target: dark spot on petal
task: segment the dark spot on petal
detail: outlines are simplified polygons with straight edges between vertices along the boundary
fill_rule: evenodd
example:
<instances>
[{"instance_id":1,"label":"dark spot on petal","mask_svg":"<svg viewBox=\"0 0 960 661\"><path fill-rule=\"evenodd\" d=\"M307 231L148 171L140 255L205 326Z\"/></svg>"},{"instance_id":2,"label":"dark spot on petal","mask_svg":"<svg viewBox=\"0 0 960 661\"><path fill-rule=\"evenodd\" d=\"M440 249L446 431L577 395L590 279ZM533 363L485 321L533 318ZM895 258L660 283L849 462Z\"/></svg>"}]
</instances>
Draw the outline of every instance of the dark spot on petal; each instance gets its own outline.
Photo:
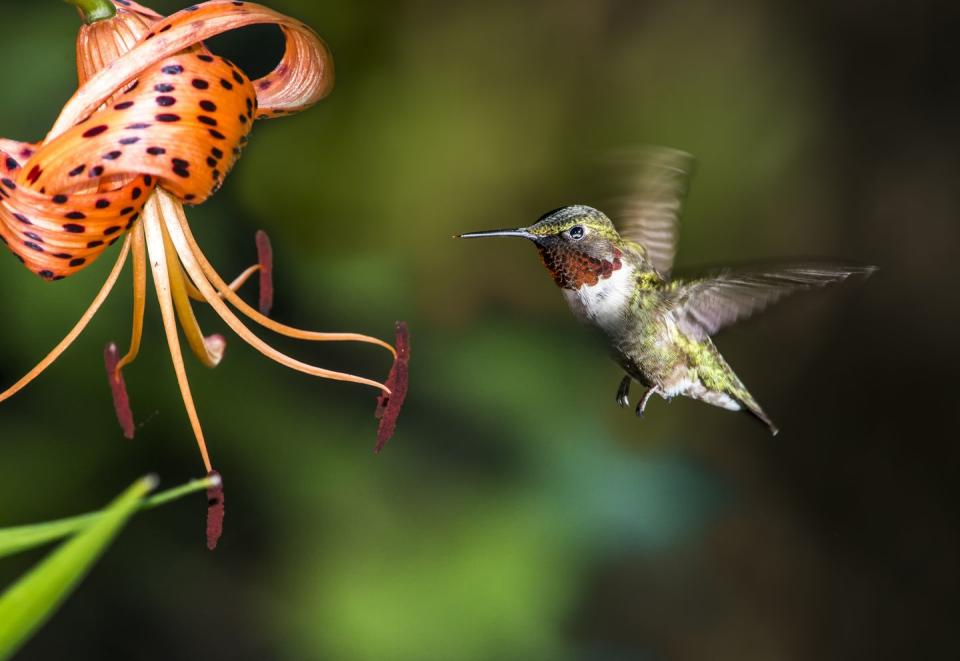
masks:
<instances>
[{"instance_id":1,"label":"dark spot on petal","mask_svg":"<svg viewBox=\"0 0 960 661\"><path fill-rule=\"evenodd\" d=\"M71 233L84 233L87 229L82 225L73 223L69 223L62 226L65 231Z\"/></svg>"},{"instance_id":2,"label":"dark spot on petal","mask_svg":"<svg viewBox=\"0 0 960 661\"><path fill-rule=\"evenodd\" d=\"M203 90L209 88L209 84L207 81L200 79L192 79L192 85L194 88Z\"/></svg>"},{"instance_id":3,"label":"dark spot on petal","mask_svg":"<svg viewBox=\"0 0 960 661\"><path fill-rule=\"evenodd\" d=\"M122 145L129 145L134 144L140 141L140 137L128 137L120 139L119 142Z\"/></svg>"},{"instance_id":4,"label":"dark spot on petal","mask_svg":"<svg viewBox=\"0 0 960 661\"><path fill-rule=\"evenodd\" d=\"M134 105L134 101L125 101L115 105L114 108L117 110L124 110L129 108Z\"/></svg>"},{"instance_id":5,"label":"dark spot on petal","mask_svg":"<svg viewBox=\"0 0 960 661\"><path fill-rule=\"evenodd\" d=\"M147 148L146 151L148 154L156 156L164 154L166 152L165 148L153 146Z\"/></svg>"},{"instance_id":6,"label":"dark spot on petal","mask_svg":"<svg viewBox=\"0 0 960 661\"><path fill-rule=\"evenodd\" d=\"M171 96L160 96L156 98L156 103L161 106L166 107L172 106L176 103L176 99Z\"/></svg>"},{"instance_id":7,"label":"dark spot on petal","mask_svg":"<svg viewBox=\"0 0 960 661\"><path fill-rule=\"evenodd\" d=\"M86 216L83 212L77 211L72 211L65 214L65 217L72 220L81 220L86 218Z\"/></svg>"},{"instance_id":8,"label":"dark spot on petal","mask_svg":"<svg viewBox=\"0 0 960 661\"><path fill-rule=\"evenodd\" d=\"M81 164L68 172L68 176L73 177L80 175L85 170L85 165Z\"/></svg>"},{"instance_id":9,"label":"dark spot on petal","mask_svg":"<svg viewBox=\"0 0 960 661\"><path fill-rule=\"evenodd\" d=\"M177 64L169 65L162 68L161 71L166 74L175 75L182 73L184 69L181 65Z\"/></svg>"},{"instance_id":10,"label":"dark spot on petal","mask_svg":"<svg viewBox=\"0 0 960 661\"><path fill-rule=\"evenodd\" d=\"M201 108L208 112L214 112L218 109L214 102L207 100L202 100L199 104Z\"/></svg>"},{"instance_id":11,"label":"dark spot on petal","mask_svg":"<svg viewBox=\"0 0 960 661\"><path fill-rule=\"evenodd\" d=\"M176 122L180 120L180 116L176 114L170 113L162 113L155 116L156 120L162 122Z\"/></svg>"},{"instance_id":12,"label":"dark spot on petal","mask_svg":"<svg viewBox=\"0 0 960 661\"><path fill-rule=\"evenodd\" d=\"M68 199L67 195L63 194L58 194L53 196L52 202L56 204L62 204L67 203Z\"/></svg>"},{"instance_id":13,"label":"dark spot on petal","mask_svg":"<svg viewBox=\"0 0 960 661\"><path fill-rule=\"evenodd\" d=\"M100 125L89 129L82 134L82 137L87 138L94 137L103 133L108 130L108 125Z\"/></svg>"}]
</instances>

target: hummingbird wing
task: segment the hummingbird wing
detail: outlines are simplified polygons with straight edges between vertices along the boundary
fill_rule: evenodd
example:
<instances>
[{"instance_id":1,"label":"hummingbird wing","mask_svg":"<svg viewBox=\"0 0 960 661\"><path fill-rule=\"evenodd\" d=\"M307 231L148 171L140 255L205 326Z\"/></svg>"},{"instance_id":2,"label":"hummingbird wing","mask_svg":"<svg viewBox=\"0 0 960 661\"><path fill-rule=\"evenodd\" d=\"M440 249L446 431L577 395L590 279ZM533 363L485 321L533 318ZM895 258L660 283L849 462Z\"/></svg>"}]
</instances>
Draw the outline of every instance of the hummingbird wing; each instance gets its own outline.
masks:
<instances>
[{"instance_id":1,"label":"hummingbird wing","mask_svg":"<svg viewBox=\"0 0 960 661\"><path fill-rule=\"evenodd\" d=\"M664 279L668 279L675 256L682 205L688 189L694 158L688 153L663 147L644 147L625 157L630 174L628 183L631 193L619 200L621 209L618 215L617 228L622 238L638 243L644 247L647 259Z\"/></svg>"},{"instance_id":2,"label":"hummingbird wing","mask_svg":"<svg viewBox=\"0 0 960 661\"><path fill-rule=\"evenodd\" d=\"M876 267L844 264L810 264L785 266L762 270L723 270L699 280L675 283L675 295L670 306L677 316L680 330L694 339L701 340L713 335L738 320L746 318L788 295L798 291L822 287L857 275L868 276Z\"/></svg>"}]
</instances>

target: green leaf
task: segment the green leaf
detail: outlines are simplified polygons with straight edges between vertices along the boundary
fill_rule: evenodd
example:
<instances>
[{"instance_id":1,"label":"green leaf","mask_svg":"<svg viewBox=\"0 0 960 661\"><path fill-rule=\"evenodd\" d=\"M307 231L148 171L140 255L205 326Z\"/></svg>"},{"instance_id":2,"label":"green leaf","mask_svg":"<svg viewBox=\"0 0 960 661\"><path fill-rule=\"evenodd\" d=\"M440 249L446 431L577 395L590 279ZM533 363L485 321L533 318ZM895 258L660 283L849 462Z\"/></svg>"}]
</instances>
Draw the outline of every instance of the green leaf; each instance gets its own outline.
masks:
<instances>
[{"instance_id":1,"label":"green leaf","mask_svg":"<svg viewBox=\"0 0 960 661\"><path fill-rule=\"evenodd\" d=\"M115 500L83 531L61 546L4 592L0 599L0 659L8 659L56 609L85 575L129 518L140 506L145 495L156 486L157 479L151 475L137 481ZM58 529L48 527L46 535ZM21 536L21 545L27 537ZM56 522L47 526L57 526Z\"/></svg>"},{"instance_id":2,"label":"green leaf","mask_svg":"<svg viewBox=\"0 0 960 661\"><path fill-rule=\"evenodd\" d=\"M41 523L5 528L0 528L0 558L63 538L83 530L97 521L106 514L106 510ZM190 493L205 490L214 485L214 481L208 477L193 480L183 485L157 494L140 502L140 510L150 509L171 501Z\"/></svg>"},{"instance_id":3,"label":"green leaf","mask_svg":"<svg viewBox=\"0 0 960 661\"><path fill-rule=\"evenodd\" d=\"M102 516L102 512L94 512L65 519L37 524L0 529L0 558L56 540L82 530Z\"/></svg>"}]
</instances>

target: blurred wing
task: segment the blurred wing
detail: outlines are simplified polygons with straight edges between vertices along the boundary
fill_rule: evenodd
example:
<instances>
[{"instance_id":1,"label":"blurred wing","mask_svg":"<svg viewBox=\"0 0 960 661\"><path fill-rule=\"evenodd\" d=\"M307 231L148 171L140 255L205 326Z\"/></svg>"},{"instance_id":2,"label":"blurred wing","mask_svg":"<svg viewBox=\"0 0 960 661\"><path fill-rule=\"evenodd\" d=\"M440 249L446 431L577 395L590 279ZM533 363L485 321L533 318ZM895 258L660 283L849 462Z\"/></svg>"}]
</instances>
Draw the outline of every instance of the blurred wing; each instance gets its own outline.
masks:
<instances>
[{"instance_id":1,"label":"blurred wing","mask_svg":"<svg viewBox=\"0 0 960 661\"><path fill-rule=\"evenodd\" d=\"M618 231L622 237L640 244L645 248L649 260L662 277L668 278L674 261L682 204L688 188L693 159L691 155L681 151L659 147L646 147L626 158L630 172L629 183L630 194L621 200L621 210L617 220Z\"/></svg>"},{"instance_id":2,"label":"blurred wing","mask_svg":"<svg viewBox=\"0 0 960 661\"><path fill-rule=\"evenodd\" d=\"M700 340L713 335L738 320L746 318L784 297L795 292L820 287L855 276L868 276L876 267L819 264L790 266L756 271L722 271L704 279L679 284L673 305L681 330L690 337Z\"/></svg>"}]
</instances>

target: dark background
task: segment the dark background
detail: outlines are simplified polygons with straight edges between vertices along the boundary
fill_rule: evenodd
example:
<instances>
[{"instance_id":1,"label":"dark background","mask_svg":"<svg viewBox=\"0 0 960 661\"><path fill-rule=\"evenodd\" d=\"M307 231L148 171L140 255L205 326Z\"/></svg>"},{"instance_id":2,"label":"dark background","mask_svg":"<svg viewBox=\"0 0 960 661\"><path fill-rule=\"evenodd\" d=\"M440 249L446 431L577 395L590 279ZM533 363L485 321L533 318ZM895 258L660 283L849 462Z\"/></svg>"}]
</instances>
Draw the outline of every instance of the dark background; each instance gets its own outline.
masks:
<instances>
[{"instance_id":1,"label":"dark background","mask_svg":"<svg viewBox=\"0 0 960 661\"><path fill-rule=\"evenodd\" d=\"M276 0L273 6L314 26L332 47L338 66L337 89L317 107L295 118L258 123L244 157L214 200L188 211L202 244L223 274L238 272L254 258L253 232L269 229L277 258L277 319L312 328L391 335L393 319L408 319L414 336L411 391L396 437L381 457L372 456L374 393L359 386L314 380L273 365L233 337L224 363L212 373L189 361L193 387L215 463L227 479L226 533L216 554L203 549L202 497L137 517L66 605L24 651L21 658L394 659L893 659L957 657L958 574L957 393L960 95L957 54L960 8L953 2L574 2L375 2ZM612 403L619 373L585 338L529 246L519 242L459 243L448 238L461 231L527 224L548 209L574 202L603 206L609 188L596 164L611 149L638 143L664 144L693 152L699 161L682 228L679 267L806 256L840 257L880 265L871 280L795 298L721 336L717 344L783 432L774 439L749 419L693 402L654 400L642 422ZM97 508L140 474L156 470L170 487L202 472L153 305L148 312L145 353L125 374L141 429L135 442L123 441L114 421L100 355L104 342L128 338L130 287L127 277L74 348L30 388L0 408L0 526L37 521ZM51 0L3 8L4 87L0 131L11 139L40 140L74 87L73 11ZM66 282L44 284L10 257L0 260L0 379L11 384L57 342L86 306L110 268L109 256ZM382 378L389 366L384 352L361 345L302 346L280 340L278 345L320 364ZM280 37L263 28L213 44L256 76L276 61ZM29 554L0 564L0 580L7 584L41 555ZM206 332L224 328L208 311L200 311ZM186 3L164 1L153 8L170 13Z\"/></svg>"}]
</instances>

